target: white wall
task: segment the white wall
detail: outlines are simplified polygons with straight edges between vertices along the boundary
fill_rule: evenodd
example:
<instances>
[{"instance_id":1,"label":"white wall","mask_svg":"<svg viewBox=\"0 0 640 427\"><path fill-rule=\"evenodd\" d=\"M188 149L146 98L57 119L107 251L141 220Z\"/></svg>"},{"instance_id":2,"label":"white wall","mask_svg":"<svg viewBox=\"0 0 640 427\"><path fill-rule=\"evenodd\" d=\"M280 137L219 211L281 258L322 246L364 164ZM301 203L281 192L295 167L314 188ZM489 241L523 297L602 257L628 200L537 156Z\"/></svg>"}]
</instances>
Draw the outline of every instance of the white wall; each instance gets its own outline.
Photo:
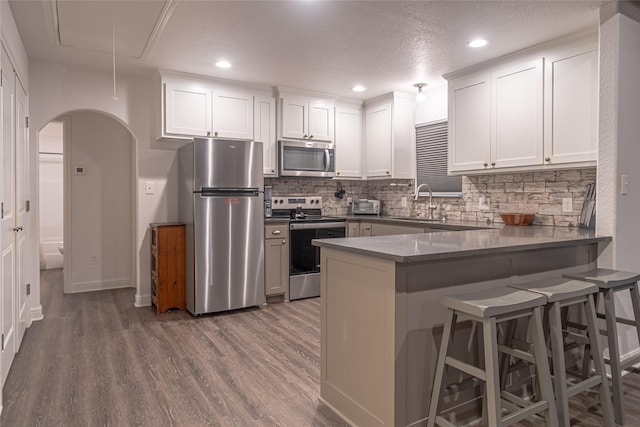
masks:
<instances>
[{"instance_id":1,"label":"white wall","mask_svg":"<svg viewBox=\"0 0 640 427\"><path fill-rule=\"evenodd\" d=\"M50 121L71 111L86 110L103 112L115 118L127 127L135 140L134 165L134 216L137 220L134 225L133 239L136 276L136 305L150 305L149 254L148 223L153 222L174 221L178 219L177 177L176 146L166 143L158 143L153 140L151 124L155 91L150 76L136 77L118 75L118 102L112 99L112 75L87 68L71 67L47 62L31 61L29 65L31 92L31 138L35 141L39 130ZM144 181L153 181L155 185L155 195L144 195Z\"/></svg>"},{"instance_id":2,"label":"white wall","mask_svg":"<svg viewBox=\"0 0 640 427\"><path fill-rule=\"evenodd\" d=\"M640 207L640 170L637 165L640 160L640 85L637 78L640 74L640 23L619 13L605 18L600 28L600 101L597 194L597 233L613 236L613 241L599 259L599 266L634 271L640 271L640 228L637 220ZM621 354L633 352L639 348L636 332L628 328L621 335ZM633 318L632 307L627 294L617 299L616 305L622 317ZM629 177L628 195L620 195L620 180L623 173Z\"/></svg>"},{"instance_id":3,"label":"white wall","mask_svg":"<svg viewBox=\"0 0 640 427\"><path fill-rule=\"evenodd\" d=\"M422 109L417 109L415 112L415 123L417 124L426 123L439 120L447 119L448 115L448 94L447 85L436 87L424 90L425 96L425 107Z\"/></svg>"},{"instance_id":4,"label":"white wall","mask_svg":"<svg viewBox=\"0 0 640 427\"><path fill-rule=\"evenodd\" d=\"M39 134L40 145L39 164L39 218L40 240L40 269L47 269L63 268L63 255L58 251L58 246L63 244L64 229L63 224L63 164L63 126L61 122L51 122Z\"/></svg>"},{"instance_id":5,"label":"white wall","mask_svg":"<svg viewBox=\"0 0 640 427\"><path fill-rule=\"evenodd\" d=\"M76 292L135 286L132 280L132 244L131 239L133 226L132 205L132 139L128 129L112 118L96 112L74 112L68 114L68 151L67 156L69 173L70 221L69 240L65 246L66 257L70 257L65 274L70 274L70 287L67 291ZM79 166L84 167L84 174L76 174L74 169Z\"/></svg>"}]
</instances>

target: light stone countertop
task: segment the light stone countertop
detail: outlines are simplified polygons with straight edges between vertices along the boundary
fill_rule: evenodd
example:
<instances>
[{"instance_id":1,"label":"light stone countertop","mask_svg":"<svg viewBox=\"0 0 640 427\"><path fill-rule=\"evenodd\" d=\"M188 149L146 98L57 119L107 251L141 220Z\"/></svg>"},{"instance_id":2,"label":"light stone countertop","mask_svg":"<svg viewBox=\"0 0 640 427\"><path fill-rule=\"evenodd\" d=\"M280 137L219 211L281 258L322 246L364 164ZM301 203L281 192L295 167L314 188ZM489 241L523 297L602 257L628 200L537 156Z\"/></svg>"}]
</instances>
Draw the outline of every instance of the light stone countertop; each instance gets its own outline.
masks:
<instances>
[{"instance_id":1,"label":"light stone countertop","mask_svg":"<svg viewBox=\"0 0 640 427\"><path fill-rule=\"evenodd\" d=\"M385 236L340 238L313 240L313 244L322 248L330 248L395 261L401 263L408 263L432 260L502 253L594 243L603 243L612 241L611 236L598 236L591 230L563 227L533 226L504 226L500 224L501 228L460 231L444 231L435 233L395 235Z\"/></svg>"}]
</instances>

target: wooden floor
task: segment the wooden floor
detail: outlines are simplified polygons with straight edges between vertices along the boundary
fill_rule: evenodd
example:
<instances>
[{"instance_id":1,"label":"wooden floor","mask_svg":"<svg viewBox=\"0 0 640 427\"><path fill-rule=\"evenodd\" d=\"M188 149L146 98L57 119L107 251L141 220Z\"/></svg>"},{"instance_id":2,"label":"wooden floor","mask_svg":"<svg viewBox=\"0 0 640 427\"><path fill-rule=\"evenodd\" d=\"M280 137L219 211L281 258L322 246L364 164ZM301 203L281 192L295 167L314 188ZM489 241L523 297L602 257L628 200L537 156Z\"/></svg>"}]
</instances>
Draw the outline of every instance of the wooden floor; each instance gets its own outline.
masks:
<instances>
[{"instance_id":1,"label":"wooden floor","mask_svg":"<svg viewBox=\"0 0 640 427\"><path fill-rule=\"evenodd\" d=\"M41 280L41 295L45 319L34 323L27 331L4 388L4 408L0 421L0 426L191 426L344 426L343 421L319 401L320 302L318 298L283 304L271 304L263 308L195 319L182 311L157 315L149 308L133 308L134 291L130 289L63 295L61 270L44 271ZM571 425L583 427L602 425L597 395L581 395L570 400ZM626 426L640 426L640 374L631 374L625 377Z\"/></svg>"},{"instance_id":2,"label":"wooden floor","mask_svg":"<svg viewBox=\"0 0 640 427\"><path fill-rule=\"evenodd\" d=\"M197 318L182 312L174 312L157 315L149 308L133 308L134 290L130 289L63 295L61 270L43 271L41 282L41 296L45 318L29 327L9 374L3 393L4 405L0 426L255 426L270 425L293 426L344 426L342 420L318 401L320 369L320 302L317 298L286 304L271 304L261 309Z\"/></svg>"}]
</instances>

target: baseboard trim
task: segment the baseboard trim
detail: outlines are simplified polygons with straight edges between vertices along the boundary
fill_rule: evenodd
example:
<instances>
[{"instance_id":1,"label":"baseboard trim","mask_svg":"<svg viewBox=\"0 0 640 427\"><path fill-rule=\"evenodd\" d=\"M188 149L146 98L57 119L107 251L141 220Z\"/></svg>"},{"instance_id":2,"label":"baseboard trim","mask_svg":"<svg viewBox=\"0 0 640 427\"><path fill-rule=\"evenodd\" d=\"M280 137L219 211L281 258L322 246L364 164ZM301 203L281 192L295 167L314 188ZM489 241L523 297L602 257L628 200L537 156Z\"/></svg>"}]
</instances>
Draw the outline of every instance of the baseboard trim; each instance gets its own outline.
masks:
<instances>
[{"instance_id":1,"label":"baseboard trim","mask_svg":"<svg viewBox=\"0 0 640 427\"><path fill-rule=\"evenodd\" d=\"M151 306L151 297L150 295L146 295L142 296L138 294L136 294L134 304L135 307L144 307Z\"/></svg>"},{"instance_id":2,"label":"baseboard trim","mask_svg":"<svg viewBox=\"0 0 640 427\"><path fill-rule=\"evenodd\" d=\"M39 321L44 319L42 305L39 305L39 306L31 308L31 314L30 312L31 317L31 321Z\"/></svg>"},{"instance_id":3,"label":"baseboard trim","mask_svg":"<svg viewBox=\"0 0 640 427\"><path fill-rule=\"evenodd\" d=\"M93 291L110 290L114 289L127 288L131 287L131 278L120 278L122 279L117 279L102 281L72 283L70 287L70 293L92 292Z\"/></svg>"}]
</instances>

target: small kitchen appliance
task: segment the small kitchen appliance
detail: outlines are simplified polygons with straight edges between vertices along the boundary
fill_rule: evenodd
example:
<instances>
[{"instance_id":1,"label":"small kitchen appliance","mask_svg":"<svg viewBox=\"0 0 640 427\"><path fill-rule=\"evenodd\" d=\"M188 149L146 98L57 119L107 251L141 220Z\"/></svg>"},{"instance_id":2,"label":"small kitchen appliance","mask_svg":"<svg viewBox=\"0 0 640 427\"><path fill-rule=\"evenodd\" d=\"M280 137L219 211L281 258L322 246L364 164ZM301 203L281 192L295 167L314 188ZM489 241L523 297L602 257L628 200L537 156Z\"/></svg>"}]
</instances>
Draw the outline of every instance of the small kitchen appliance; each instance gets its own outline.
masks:
<instances>
[{"instance_id":1,"label":"small kitchen appliance","mask_svg":"<svg viewBox=\"0 0 640 427\"><path fill-rule=\"evenodd\" d=\"M345 218L326 216L322 216L322 196L272 196L272 218L288 218L290 233L290 262L289 266L290 280L290 289L289 294L290 300L320 296L320 248L312 245L312 240L318 239L346 237L346 222Z\"/></svg>"},{"instance_id":2,"label":"small kitchen appliance","mask_svg":"<svg viewBox=\"0 0 640 427\"><path fill-rule=\"evenodd\" d=\"M353 215L380 215L382 211L382 202L378 200L368 199L355 199L353 207Z\"/></svg>"},{"instance_id":3,"label":"small kitchen appliance","mask_svg":"<svg viewBox=\"0 0 640 427\"><path fill-rule=\"evenodd\" d=\"M261 142L205 138L195 138L193 142L179 149L179 219L186 224L186 308L194 315L218 312L265 304L264 279L264 221L263 178L263 148Z\"/></svg>"}]
</instances>

